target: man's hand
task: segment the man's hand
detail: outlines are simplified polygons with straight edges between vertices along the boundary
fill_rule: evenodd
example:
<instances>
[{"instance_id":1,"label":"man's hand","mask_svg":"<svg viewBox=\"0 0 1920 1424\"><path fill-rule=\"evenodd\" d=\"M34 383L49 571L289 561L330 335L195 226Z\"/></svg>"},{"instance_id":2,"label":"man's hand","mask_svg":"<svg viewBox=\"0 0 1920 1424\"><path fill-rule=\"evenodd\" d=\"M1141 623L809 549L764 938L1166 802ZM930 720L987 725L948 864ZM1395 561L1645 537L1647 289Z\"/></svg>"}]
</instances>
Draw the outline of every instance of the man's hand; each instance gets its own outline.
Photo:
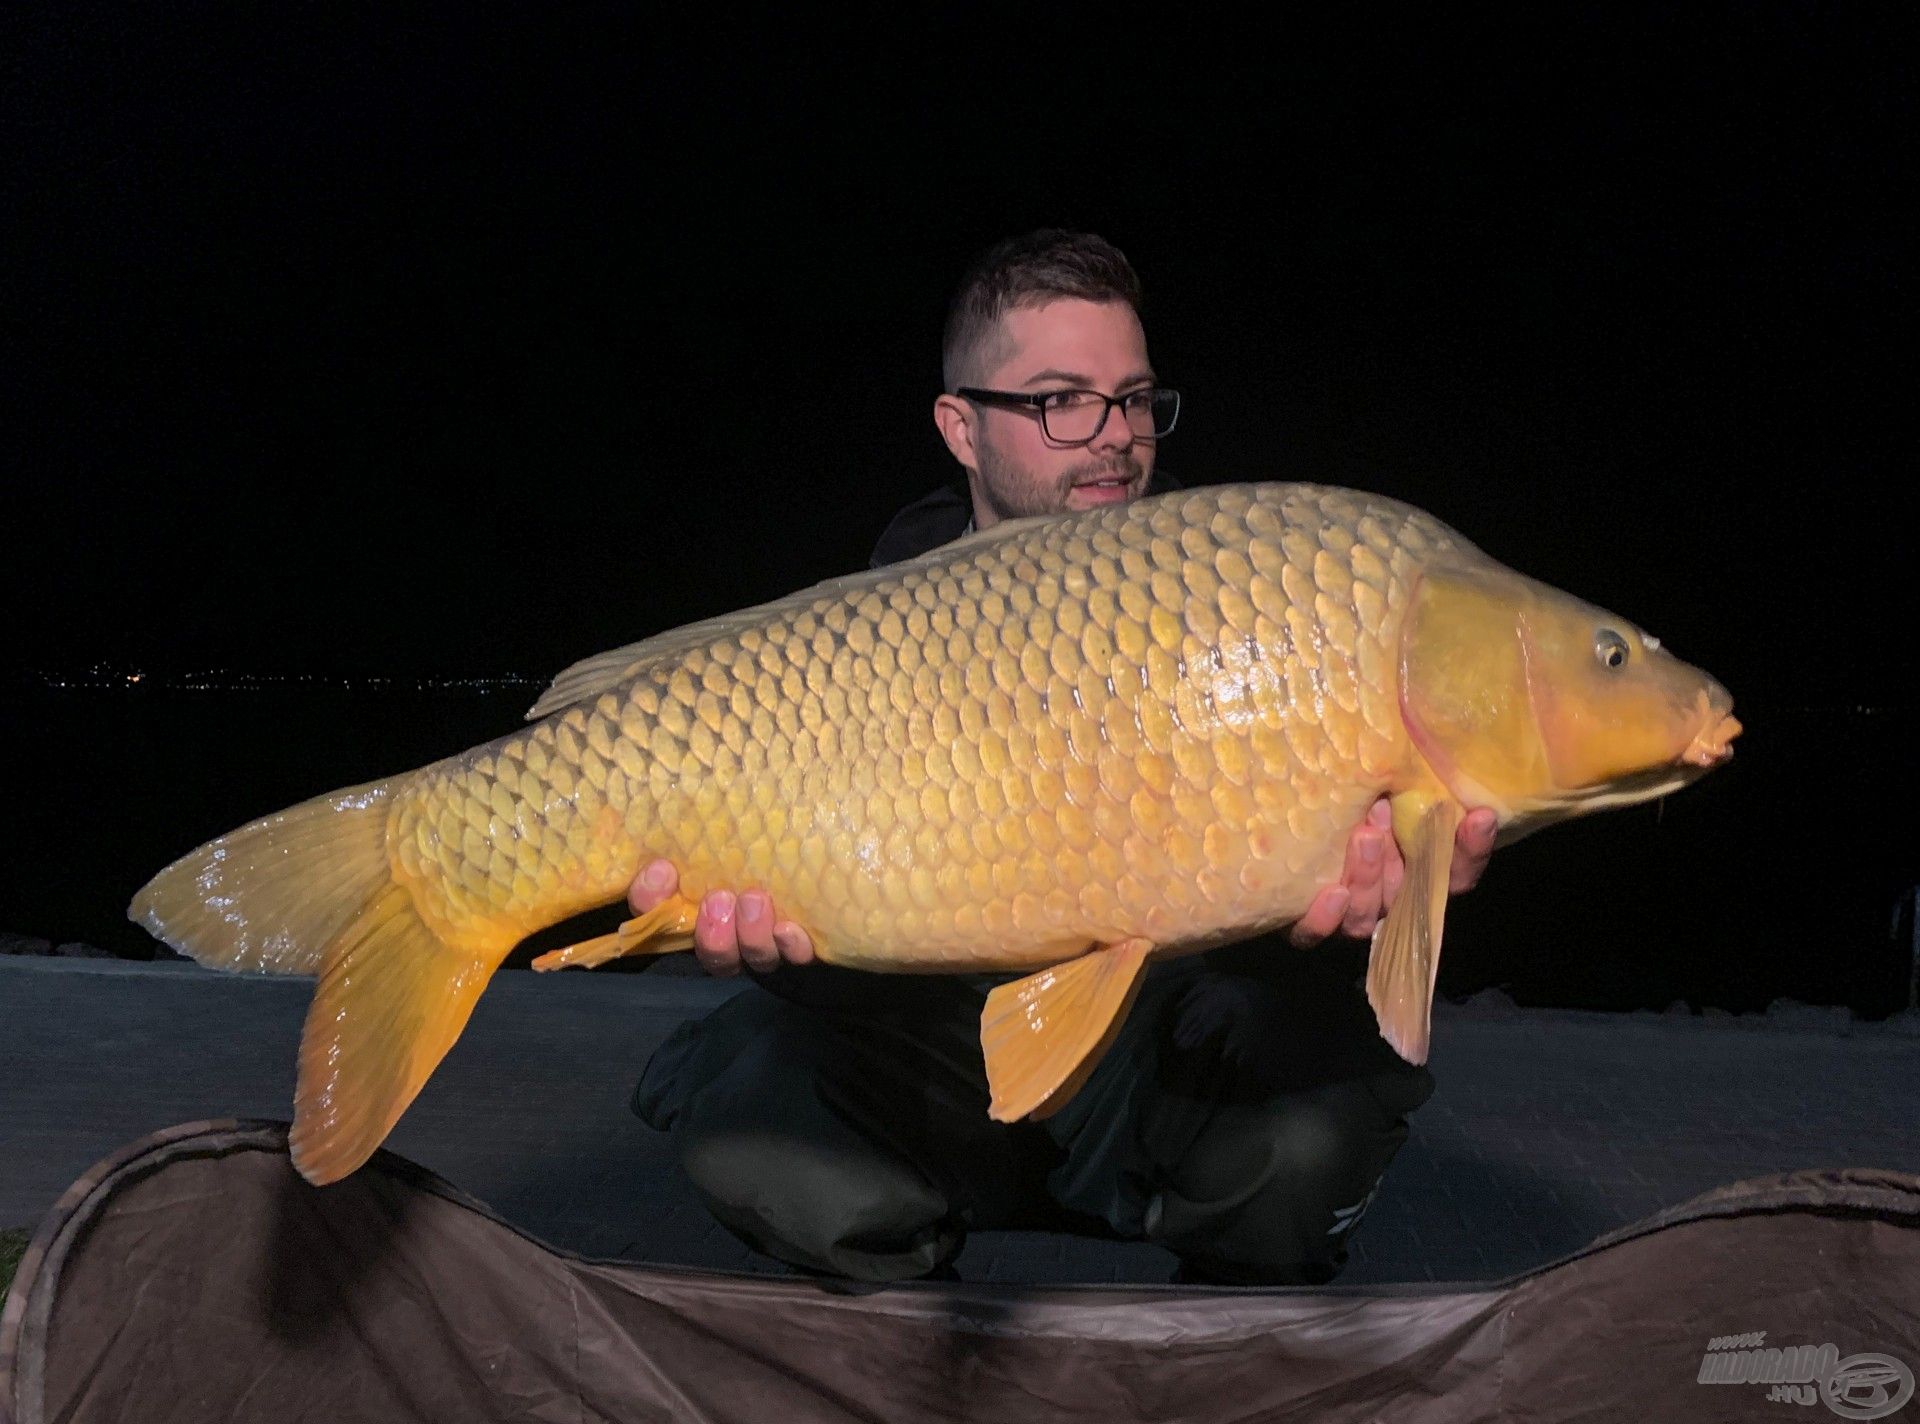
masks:
<instances>
[{"instance_id":1,"label":"man's hand","mask_svg":"<svg viewBox=\"0 0 1920 1424\"><path fill-rule=\"evenodd\" d=\"M776 921L770 898L765 891L753 890L737 895L730 891L714 889L702 899L694 930L696 960L705 971L720 978L738 975L743 964L758 972L770 971L782 963L805 964L814 960L813 946L805 930L791 921ZM678 870L669 860L658 859L646 866L630 885L628 900L636 916L648 912L678 891Z\"/></svg>"},{"instance_id":2,"label":"man's hand","mask_svg":"<svg viewBox=\"0 0 1920 1424\"><path fill-rule=\"evenodd\" d=\"M1350 836L1340 884L1323 888L1289 934L1295 946L1311 947L1337 931L1358 938L1368 938L1399 892L1406 868L1391 829L1391 809L1387 797L1379 798ZM1486 807L1468 812L1458 827L1449 880L1449 894L1458 894L1472 888L1482 876L1491 856L1497 829L1495 813Z\"/></svg>"}]
</instances>

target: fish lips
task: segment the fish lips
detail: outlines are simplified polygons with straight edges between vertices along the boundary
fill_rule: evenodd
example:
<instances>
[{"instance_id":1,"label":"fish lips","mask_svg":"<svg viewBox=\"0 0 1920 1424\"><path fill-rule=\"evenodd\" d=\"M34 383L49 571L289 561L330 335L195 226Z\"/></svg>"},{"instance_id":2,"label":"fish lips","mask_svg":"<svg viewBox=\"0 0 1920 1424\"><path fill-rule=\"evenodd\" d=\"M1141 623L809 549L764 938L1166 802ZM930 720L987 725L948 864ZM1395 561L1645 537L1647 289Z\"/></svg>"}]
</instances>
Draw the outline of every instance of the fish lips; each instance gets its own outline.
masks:
<instances>
[{"instance_id":1,"label":"fish lips","mask_svg":"<svg viewBox=\"0 0 1920 1424\"><path fill-rule=\"evenodd\" d=\"M1727 710L1711 720L1682 754L1680 762L1705 769L1716 767L1731 759L1733 755L1732 741L1743 731L1742 723Z\"/></svg>"}]
</instances>

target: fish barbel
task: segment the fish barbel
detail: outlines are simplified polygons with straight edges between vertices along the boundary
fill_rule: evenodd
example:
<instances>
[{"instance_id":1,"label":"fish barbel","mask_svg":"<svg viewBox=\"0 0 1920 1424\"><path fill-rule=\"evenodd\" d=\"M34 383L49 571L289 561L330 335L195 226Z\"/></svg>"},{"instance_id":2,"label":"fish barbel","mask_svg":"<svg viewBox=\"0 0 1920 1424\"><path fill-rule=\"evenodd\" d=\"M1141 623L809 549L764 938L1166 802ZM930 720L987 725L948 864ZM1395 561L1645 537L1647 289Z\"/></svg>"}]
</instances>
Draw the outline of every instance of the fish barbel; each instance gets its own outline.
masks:
<instances>
[{"instance_id":1,"label":"fish barbel","mask_svg":"<svg viewBox=\"0 0 1920 1424\"><path fill-rule=\"evenodd\" d=\"M1389 795L1407 878L1374 943L1367 988L1383 1034L1404 1057L1423 1062L1455 829L1466 809L1491 806L1507 839L1561 818L1668 793L1725 759L1738 728L1727 691L1627 622L1505 568L1423 511L1361 492L1295 483L1208 487L1070 515L1008 521L897 566L855 574L585 660L564 672L529 714L533 725L423 769L322 796L212 840L159 874L137 894L129 914L202 964L319 976L302 1037L291 1146L296 1167L316 1184L347 1175L376 1149L456 1038L494 970L529 933L622 897L637 866L663 856L680 868L679 895L614 934L537 959L540 969L689 947L697 902L710 887L764 888L830 964L896 972L1029 971L988 997L981 1034L996 1118L1046 1115L1075 1091L1119 1026L1150 958L1197 951L1293 921L1340 871L1348 835L1380 794Z\"/></svg>"}]
</instances>

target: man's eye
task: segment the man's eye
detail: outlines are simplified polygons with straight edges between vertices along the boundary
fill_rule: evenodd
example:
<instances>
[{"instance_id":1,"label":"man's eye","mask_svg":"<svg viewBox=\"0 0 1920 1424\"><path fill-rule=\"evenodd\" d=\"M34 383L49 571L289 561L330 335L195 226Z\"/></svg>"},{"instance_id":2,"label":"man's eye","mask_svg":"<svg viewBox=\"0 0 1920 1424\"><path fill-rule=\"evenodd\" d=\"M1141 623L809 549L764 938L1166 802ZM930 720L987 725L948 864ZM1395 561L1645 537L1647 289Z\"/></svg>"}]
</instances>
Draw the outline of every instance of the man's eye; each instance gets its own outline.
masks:
<instances>
[{"instance_id":1,"label":"man's eye","mask_svg":"<svg viewBox=\"0 0 1920 1424\"><path fill-rule=\"evenodd\" d=\"M1153 404L1153 388L1143 388L1129 393L1121 399L1124 407L1129 413L1150 409Z\"/></svg>"},{"instance_id":2,"label":"man's eye","mask_svg":"<svg viewBox=\"0 0 1920 1424\"><path fill-rule=\"evenodd\" d=\"M1083 406L1100 399L1091 392L1079 390L1069 390L1047 393L1043 396L1048 409L1070 409Z\"/></svg>"}]
</instances>

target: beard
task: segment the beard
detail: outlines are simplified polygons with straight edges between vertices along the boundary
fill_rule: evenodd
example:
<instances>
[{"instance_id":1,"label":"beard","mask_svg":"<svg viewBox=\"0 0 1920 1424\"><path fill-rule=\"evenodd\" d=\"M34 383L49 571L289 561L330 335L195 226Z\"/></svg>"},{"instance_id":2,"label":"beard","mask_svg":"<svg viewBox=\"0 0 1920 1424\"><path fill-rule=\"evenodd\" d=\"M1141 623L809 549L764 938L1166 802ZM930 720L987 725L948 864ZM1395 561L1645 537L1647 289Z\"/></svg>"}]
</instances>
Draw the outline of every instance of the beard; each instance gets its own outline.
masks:
<instances>
[{"instance_id":1,"label":"beard","mask_svg":"<svg viewBox=\"0 0 1920 1424\"><path fill-rule=\"evenodd\" d=\"M975 446L983 500L1000 520L1061 513L1067 509L1068 496L1075 485L1105 480L1126 481L1130 499L1145 493L1145 470L1137 458L1127 451L1106 457L1091 457L1051 477L1039 477L1000 456L989 444Z\"/></svg>"}]
</instances>

